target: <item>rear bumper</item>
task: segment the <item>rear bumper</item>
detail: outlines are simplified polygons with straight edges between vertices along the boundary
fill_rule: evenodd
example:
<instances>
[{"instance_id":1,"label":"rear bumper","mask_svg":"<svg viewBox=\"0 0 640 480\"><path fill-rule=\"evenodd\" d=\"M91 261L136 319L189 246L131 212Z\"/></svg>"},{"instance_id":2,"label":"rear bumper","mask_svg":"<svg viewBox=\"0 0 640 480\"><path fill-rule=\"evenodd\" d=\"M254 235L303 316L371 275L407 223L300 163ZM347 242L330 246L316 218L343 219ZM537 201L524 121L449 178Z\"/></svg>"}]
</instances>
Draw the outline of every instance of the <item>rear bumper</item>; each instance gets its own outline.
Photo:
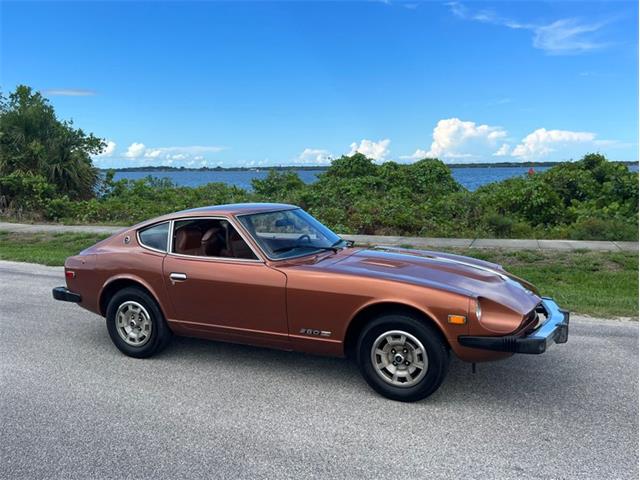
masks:
<instances>
[{"instance_id":1,"label":"rear bumper","mask_svg":"<svg viewBox=\"0 0 640 480\"><path fill-rule=\"evenodd\" d=\"M459 336L458 340L461 346L492 351L531 354L540 354L545 352L548 346L554 343L566 343L568 339L569 312L561 309L557 305L552 299L543 297L542 304L547 314L547 320L527 336L519 337L513 335L496 337L480 336Z\"/></svg>"},{"instance_id":2,"label":"rear bumper","mask_svg":"<svg viewBox=\"0 0 640 480\"><path fill-rule=\"evenodd\" d=\"M72 292L65 287L57 287L52 289L53 298L57 300L78 303L81 301L81 297L79 294Z\"/></svg>"}]
</instances>

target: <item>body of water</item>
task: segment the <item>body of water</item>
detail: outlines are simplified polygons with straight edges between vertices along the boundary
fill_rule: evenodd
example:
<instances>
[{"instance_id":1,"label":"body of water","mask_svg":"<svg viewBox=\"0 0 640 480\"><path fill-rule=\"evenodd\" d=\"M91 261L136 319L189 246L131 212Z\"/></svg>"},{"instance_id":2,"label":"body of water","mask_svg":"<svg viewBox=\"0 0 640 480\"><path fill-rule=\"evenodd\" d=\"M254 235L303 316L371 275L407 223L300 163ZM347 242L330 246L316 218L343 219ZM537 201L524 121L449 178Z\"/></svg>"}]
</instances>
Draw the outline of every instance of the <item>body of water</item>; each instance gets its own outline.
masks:
<instances>
[{"instance_id":1,"label":"body of water","mask_svg":"<svg viewBox=\"0 0 640 480\"><path fill-rule=\"evenodd\" d=\"M168 178L178 185L193 187L212 182L220 182L235 185L244 189L251 189L251 180L255 178L264 179L269 173L265 171L171 171L165 172L138 171L134 172L116 172L115 176L116 180L124 178L133 179L139 179L149 176L164 177ZM454 178L469 190L474 190L485 184L527 174L529 167L525 166L519 167L492 167L470 168L453 168L452 173ZM311 183L317 180L317 175L323 172L322 170L294 170L305 183ZM535 172L541 172L551 167L534 167ZM638 171L638 165L632 165L629 170Z\"/></svg>"}]
</instances>

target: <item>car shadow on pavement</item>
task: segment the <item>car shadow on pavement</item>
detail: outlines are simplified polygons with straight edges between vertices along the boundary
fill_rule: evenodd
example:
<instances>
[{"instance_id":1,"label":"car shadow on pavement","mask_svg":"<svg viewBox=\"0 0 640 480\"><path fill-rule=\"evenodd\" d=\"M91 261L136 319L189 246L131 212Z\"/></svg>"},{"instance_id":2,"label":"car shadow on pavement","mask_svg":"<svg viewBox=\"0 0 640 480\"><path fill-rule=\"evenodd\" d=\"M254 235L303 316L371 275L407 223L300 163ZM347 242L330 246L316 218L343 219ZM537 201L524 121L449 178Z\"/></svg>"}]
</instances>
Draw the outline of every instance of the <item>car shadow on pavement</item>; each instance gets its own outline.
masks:
<instances>
[{"instance_id":1,"label":"car shadow on pavement","mask_svg":"<svg viewBox=\"0 0 640 480\"><path fill-rule=\"evenodd\" d=\"M377 396L366 384L360 375L356 362L350 359L325 357L307 354L183 337L176 337L165 351L158 355L162 360L186 364L191 368L211 370L224 366L229 369L229 359L233 359L233 368L244 372L244 376L267 376L273 379L282 378L283 385L300 382L300 388L310 388L315 385L332 385L332 387L361 392L369 392L373 396ZM480 399L495 400L500 403L516 401L522 406L523 402L536 402L546 398L546 392L553 391L562 396L562 391L580 388L580 371L586 367L557 349L542 355L518 355L500 361L478 364L476 373L472 373L471 364L461 361L452 355L448 374L439 390L429 398L423 401L433 403L450 402L452 398L462 402ZM543 377L539 372L546 372Z\"/></svg>"}]
</instances>

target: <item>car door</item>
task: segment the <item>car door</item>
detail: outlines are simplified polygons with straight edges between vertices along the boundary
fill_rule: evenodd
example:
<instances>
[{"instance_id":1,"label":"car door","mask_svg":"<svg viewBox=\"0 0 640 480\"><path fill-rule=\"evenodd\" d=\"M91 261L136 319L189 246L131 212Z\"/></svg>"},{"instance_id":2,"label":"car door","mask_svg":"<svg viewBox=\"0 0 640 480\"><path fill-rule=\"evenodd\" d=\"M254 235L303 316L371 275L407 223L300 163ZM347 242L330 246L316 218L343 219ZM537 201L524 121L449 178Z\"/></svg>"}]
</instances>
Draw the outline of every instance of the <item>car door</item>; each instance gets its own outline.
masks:
<instances>
[{"instance_id":1,"label":"car door","mask_svg":"<svg viewBox=\"0 0 640 480\"><path fill-rule=\"evenodd\" d=\"M286 309L286 275L266 265L236 226L228 218L208 217L179 219L172 222L172 243L163 265L164 282L173 308L171 326L179 333L281 348L289 348Z\"/></svg>"}]
</instances>

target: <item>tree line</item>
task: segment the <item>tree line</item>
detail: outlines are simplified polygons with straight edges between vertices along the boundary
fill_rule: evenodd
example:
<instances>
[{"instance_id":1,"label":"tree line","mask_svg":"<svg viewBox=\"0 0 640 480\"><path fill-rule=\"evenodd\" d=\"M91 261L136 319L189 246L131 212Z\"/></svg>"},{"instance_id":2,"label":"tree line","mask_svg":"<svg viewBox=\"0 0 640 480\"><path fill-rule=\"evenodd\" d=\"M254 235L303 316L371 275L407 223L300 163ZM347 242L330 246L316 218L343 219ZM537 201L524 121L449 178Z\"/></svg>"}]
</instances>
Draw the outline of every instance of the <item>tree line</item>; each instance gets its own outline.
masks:
<instances>
[{"instance_id":1,"label":"tree line","mask_svg":"<svg viewBox=\"0 0 640 480\"><path fill-rule=\"evenodd\" d=\"M21 85L6 98L0 96L0 216L15 219L92 223L128 224L173 211L205 205L251 201L285 202L300 205L337 232L348 233L456 237L556 238L623 240L638 240L638 175L623 164L609 161L601 154L589 153L578 161L561 163L544 172L490 183L471 193L453 178L450 168L438 159L424 159L412 164L389 162L379 164L359 153L334 159L314 184L305 184L294 171L271 169L266 179L253 179L251 191L222 183L212 183L196 187L180 187L168 180L150 177L140 180L114 180L114 171L101 172L92 164L91 156L100 153L106 146L104 140L75 127L72 122L58 120L53 108L41 94Z\"/></svg>"}]
</instances>

